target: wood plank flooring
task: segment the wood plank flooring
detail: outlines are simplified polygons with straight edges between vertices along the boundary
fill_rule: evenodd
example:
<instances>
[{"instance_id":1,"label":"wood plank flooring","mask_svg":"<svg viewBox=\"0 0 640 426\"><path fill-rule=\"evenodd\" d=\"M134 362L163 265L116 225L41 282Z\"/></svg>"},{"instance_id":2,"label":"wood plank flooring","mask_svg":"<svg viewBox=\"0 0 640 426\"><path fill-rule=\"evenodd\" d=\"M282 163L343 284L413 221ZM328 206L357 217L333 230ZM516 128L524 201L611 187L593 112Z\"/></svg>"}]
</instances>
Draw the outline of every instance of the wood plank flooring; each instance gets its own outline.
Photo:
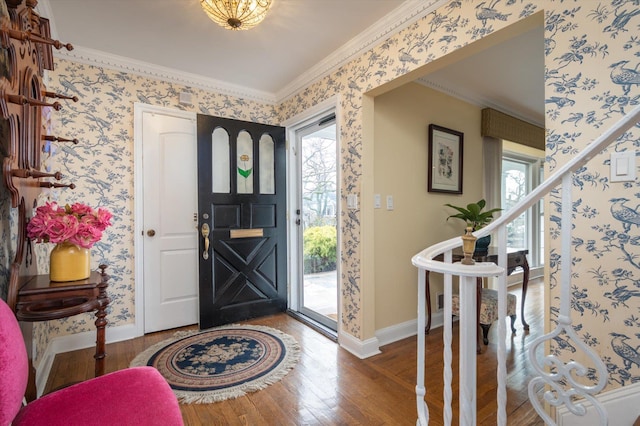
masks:
<instances>
[{"instance_id":1,"label":"wood plank flooring","mask_svg":"<svg viewBox=\"0 0 640 426\"><path fill-rule=\"evenodd\" d=\"M186 425L415 425L417 416L415 391L416 373L416 336L382 347L381 354L362 361L325 337L284 313L245 322L277 328L295 337L303 348L300 362L284 379L264 390L235 399L212 404L180 405ZM528 344L542 332L542 282L531 282L527 299L526 319L531 326L531 333L524 333L519 318L517 323L518 335L507 337L508 381L508 425L543 425L528 401L527 386L531 371L525 356ZM491 328L489 344L478 357L478 425L496 425L496 411L497 325ZM443 365L442 342L442 327L427 334L427 357L426 398L430 414L430 425L442 425L442 375ZM93 376L93 348L56 355L45 392L70 383L85 380ZM170 337L176 330L152 333L132 340L107 345L106 368L108 372L126 368L135 355L147 347ZM458 424L457 362L457 325L454 325L453 371L454 377L454 424ZM515 293L520 301L519 289L511 289Z\"/></svg>"}]
</instances>

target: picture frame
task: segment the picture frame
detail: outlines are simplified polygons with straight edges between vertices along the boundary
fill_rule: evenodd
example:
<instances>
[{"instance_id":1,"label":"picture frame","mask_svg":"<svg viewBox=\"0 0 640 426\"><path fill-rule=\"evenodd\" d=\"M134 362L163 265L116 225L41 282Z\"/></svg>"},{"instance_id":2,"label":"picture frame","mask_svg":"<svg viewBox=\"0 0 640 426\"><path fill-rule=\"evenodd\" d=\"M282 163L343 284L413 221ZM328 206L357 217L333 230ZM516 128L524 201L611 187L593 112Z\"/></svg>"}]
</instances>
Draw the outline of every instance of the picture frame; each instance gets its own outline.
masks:
<instances>
[{"instance_id":1,"label":"picture frame","mask_svg":"<svg viewBox=\"0 0 640 426\"><path fill-rule=\"evenodd\" d=\"M428 192L433 192L455 194L463 194L462 184L463 180L463 151L464 133L433 124L429 124L428 136Z\"/></svg>"}]
</instances>

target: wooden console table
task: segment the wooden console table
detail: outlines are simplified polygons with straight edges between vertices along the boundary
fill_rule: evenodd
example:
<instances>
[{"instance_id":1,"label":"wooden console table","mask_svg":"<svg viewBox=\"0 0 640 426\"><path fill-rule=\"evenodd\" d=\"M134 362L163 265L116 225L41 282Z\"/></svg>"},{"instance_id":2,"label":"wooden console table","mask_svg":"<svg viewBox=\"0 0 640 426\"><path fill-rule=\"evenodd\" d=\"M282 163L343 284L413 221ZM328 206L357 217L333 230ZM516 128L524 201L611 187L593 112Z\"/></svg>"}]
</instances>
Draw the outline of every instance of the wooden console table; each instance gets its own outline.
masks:
<instances>
[{"instance_id":1,"label":"wooden console table","mask_svg":"<svg viewBox=\"0 0 640 426\"><path fill-rule=\"evenodd\" d=\"M97 331L95 359L95 377L103 375L105 371L105 329L107 324L106 309L110 301L106 292L109 276L105 273L106 265L100 265L100 272L92 272L88 279L69 282L51 282L48 275L25 276L20 278L15 312L18 320L29 322L43 321L64 318L82 313L96 311L95 327Z\"/></svg>"},{"instance_id":2,"label":"wooden console table","mask_svg":"<svg viewBox=\"0 0 640 426\"><path fill-rule=\"evenodd\" d=\"M507 252L507 275L511 275L517 268L523 268L522 296L521 299L521 321L524 329L529 331L529 326L524 317L524 312L530 269L526 256L529 250L519 249L515 249ZM427 323L424 331L428 333L431 326L431 317L432 313L430 292L429 275L429 270L426 271L426 294L427 316ZM481 262L489 262L498 263L498 255L495 249L491 248L484 254L474 254L474 260ZM479 316L481 297L482 279L477 277L478 294L477 301L478 305L477 310L477 315ZM464 256L460 248L452 251L452 262L459 262ZM435 260L442 261L444 260L443 254L434 258Z\"/></svg>"}]
</instances>

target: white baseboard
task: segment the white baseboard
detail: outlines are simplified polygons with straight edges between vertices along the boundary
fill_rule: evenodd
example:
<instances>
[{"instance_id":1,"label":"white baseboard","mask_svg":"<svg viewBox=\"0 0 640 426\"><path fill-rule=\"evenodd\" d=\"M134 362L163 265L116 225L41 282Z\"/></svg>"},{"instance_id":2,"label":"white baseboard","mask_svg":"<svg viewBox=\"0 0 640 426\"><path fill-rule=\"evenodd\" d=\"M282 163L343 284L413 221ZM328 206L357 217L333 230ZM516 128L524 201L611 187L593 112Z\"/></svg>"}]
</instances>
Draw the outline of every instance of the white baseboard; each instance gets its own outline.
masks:
<instances>
[{"instance_id":1,"label":"white baseboard","mask_svg":"<svg viewBox=\"0 0 640 426\"><path fill-rule=\"evenodd\" d=\"M341 347L348 351L359 358L363 359L382 353L379 349L380 345L376 337L363 341L342 330L338 334L338 341Z\"/></svg>"},{"instance_id":2,"label":"white baseboard","mask_svg":"<svg viewBox=\"0 0 640 426\"><path fill-rule=\"evenodd\" d=\"M398 324L378 330L377 330L375 334L380 346L382 346L413 336L417 335L417 321L415 319ZM443 326L443 311L432 313L432 318L431 329L437 328Z\"/></svg>"},{"instance_id":3,"label":"white baseboard","mask_svg":"<svg viewBox=\"0 0 640 426\"><path fill-rule=\"evenodd\" d=\"M39 398L43 393L46 386L51 369L55 356L51 349L51 341L46 350L44 354L37 367L34 364L35 372L35 381L37 397Z\"/></svg>"},{"instance_id":4,"label":"white baseboard","mask_svg":"<svg viewBox=\"0 0 640 426\"><path fill-rule=\"evenodd\" d=\"M380 346L383 346L416 335L417 333L417 320L411 320L375 331L375 335L379 342Z\"/></svg>"},{"instance_id":5,"label":"white baseboard","mask_svg":"<svg viewBox=\"0 0 640 426\"><path fill-rule=\"evenodd\" d=\"M598 401L603 405L608 414L608 425L627 425L631 426L640 415L640 383L635 383L603 393L597 396ZM585 401L584 405L588 412L583 416L577 416L571 413L567 408L563 406L558 409L556 413L556 421L559 426L597 426L601 424L596 410L591 403Z\"/></svg>"},{"instance_id":6,"label":"white baseboard","mask_svg":"<svg viewBox=\"0 0 640 426\"><path fill-rule=\"evenodd\" d=\"M95 347L96 341L96 330L57 337L50 341L38 365L34 367L36 371L36 388L38 397L41 396L46 386L56 354L93 347ZM133 338L138 337L136 324L128 324L128 325L113 327L107 327L105 339L106 343L112 343Z\"/></svg>"}]
</instances>

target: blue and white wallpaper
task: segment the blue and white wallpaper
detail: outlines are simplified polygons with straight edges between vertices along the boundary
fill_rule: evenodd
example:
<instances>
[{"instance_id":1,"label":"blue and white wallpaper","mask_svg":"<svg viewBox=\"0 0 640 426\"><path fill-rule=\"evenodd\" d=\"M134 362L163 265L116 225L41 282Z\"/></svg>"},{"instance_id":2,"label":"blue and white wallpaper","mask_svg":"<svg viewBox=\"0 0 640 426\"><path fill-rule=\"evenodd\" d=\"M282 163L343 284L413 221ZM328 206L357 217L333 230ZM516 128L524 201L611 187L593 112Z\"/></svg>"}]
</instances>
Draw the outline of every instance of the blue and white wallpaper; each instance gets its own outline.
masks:
<instances>
[{"instance_id":1,"label":"blue and white wallpaper","mask_svg":"<svg viewBox=\"0 0 640 426\"><path fill-rule=\"evenodd\" d=\"M231 118L277 124L332 96L339 95L341 111L341 138L342 194L361 192L365 147L374 142L363 138L363 101L365 92L406 74L461 47L539 12L543 14L545 27L546 173L550 174L637 104L640 97L640 0L580 1L569 0L459 0L450 2L275 107L99 67L58 60L49 85L51 89L80 97L80 103L68 105L57 118L55 134L80 138L78 146L58 144L53 165L77 185L76 191L59 191L61 201L81 201L109 208L114 214L114 226L108 229L102 242L91 252L95 262L109 263L111 307L110 326L134 322L133 226L133 103L138 101L180 109L177 93L184 90L194 92L197 111ZM640 381L640 194L639 183L610 183L608 152L594 158L573 180L574 203L572 231L573 254L572 267L572 316L580 336L608 363L610 388ZM366 339L363 309L364 291L361 275L361 211L342 209L342 329L360 339ZM554 193L546 198L547 283L551 291L550 321L557 315L559 270L559 197ZM40 325L39 349L53 336L93 330L93 321L88 315ZM639 150L640 129L634 128L608 151ZM568 358L582 359L573 346L560 335L551 350Z\"/></svg>"},{"instance_id":2,"label":"blue and white wallpaper","mask_svg":"<svg viewBox=\"0 0 640 426\"><path fill-rule=\"evenodd\" d=\"M109 327L133 323L135 317L134 304L134 231L133 162L134 156L133 129L134 103L139 102L185 110L178 102L178 94L183 91L193 92L196 112L276 125L278 121L275 107L207 92L135 75L57 59L55 72L51 73L48 87L52 90L80 98L77 103L66 103L64 108L56 114L52 134L81 140L79 144L55 143L51 145L51 168L63 172L65 182L75 182L76 190L52 190L47 196L62 203L81 201L95 207L106 207L113 213L112 226L107 229L101 241L95 244L91 251L93 269L103 262L108 265L107 273L110 277L108 291L111 301L108 314ZM37 325L47 330L40 333L37 348L40 356L48 340L56 336L94 330L93 319L90 313L58 321L53 321ZM39 257L42 273L46 268L46 251Z\"/></svg>"},{"instance_id":3,"label":"blue and white wallpaper","mask_svg":"<svg viewBox=\"0 0 640 426\"><path fill-rule=\"evenodd\" d=\"M362 174L363 145L371 142L362 140L362 97L364 93L491 33L537 13L544 13L545 38L546 169L547 176L582 149L638 103L640 96L640 6L639 0L589 1L541 1L507 0L475 1L468 0L451 2L309 88L283 105L285 117L298 113L328 96L339 94L342 100L342 194L359 191ZM614 387L640 381L640 280L639 259L640 193L637 183L609 183L609 152L594 159L576 175L573 184L575 203L572 236L575 256L572 260L573 314L576 328L587 343L607 361L610 374L609 383ZM361 238L360 215L344 208L342 217L343 231L343 310L342 325L351 334L361 337L363 328L360 244ZM559 214L558 193L547 197L547 281L551 290L550 322L557 318L559 266ZM638 150L640 132L636 127L608 151ZM552 346L552 351L568 358L584 361L567 340L560 336Z\"/></svg>"}]
</instances>

